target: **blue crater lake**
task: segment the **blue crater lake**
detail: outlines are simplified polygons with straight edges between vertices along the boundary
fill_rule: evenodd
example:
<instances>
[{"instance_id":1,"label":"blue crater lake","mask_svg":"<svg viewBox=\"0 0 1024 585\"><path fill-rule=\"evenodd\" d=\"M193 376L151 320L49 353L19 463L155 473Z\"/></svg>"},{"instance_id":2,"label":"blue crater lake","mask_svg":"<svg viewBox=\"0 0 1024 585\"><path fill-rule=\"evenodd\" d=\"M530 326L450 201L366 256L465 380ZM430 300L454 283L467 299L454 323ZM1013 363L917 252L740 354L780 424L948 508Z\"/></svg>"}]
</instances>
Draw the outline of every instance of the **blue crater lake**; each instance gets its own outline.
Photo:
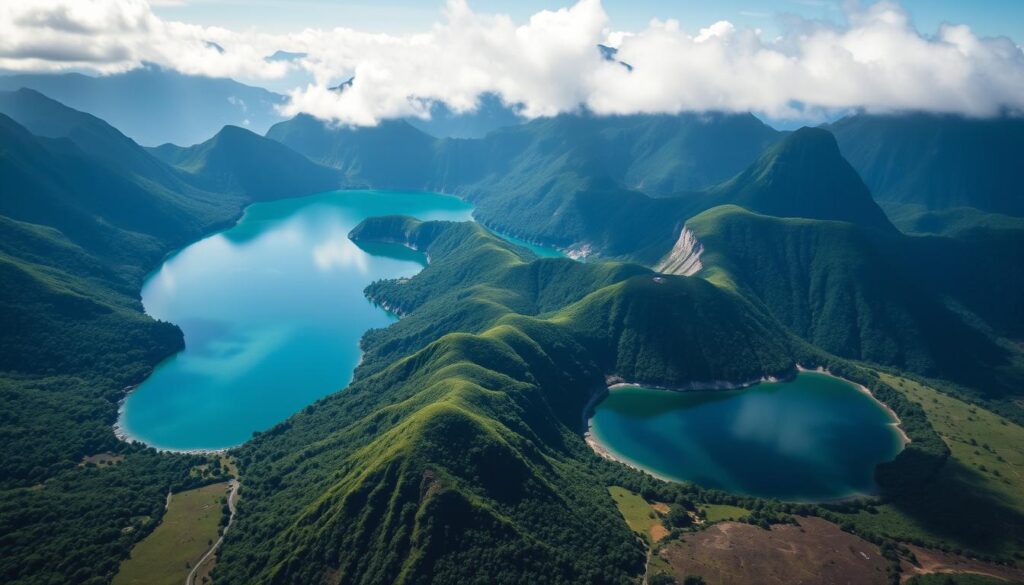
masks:
<instances>
[{"instance_id":1,"label":"blue crater lake","mask_svg":"<svg viewBox=\"0 0 1024 585\"><path fill-rule=\"evenodd\" d=\"M742 494L796 501L822 501L876 492L873 471L878 463L890 461L902 450L903 440L889 411L852 383L819 372L801 372L792 382L762 383L743 390L700 392L678 392L636 387L616 387L595 407L590 430L597 442L617 458L662 477Z\"/></svg>"},{"instance_id":2,"label":"blue crater lake","mask_svg":"<svg viewBox=\"0 0 1024 585\"><path fill-rule=\"evenodd\" d=\"M423 255L396 245L358 247L346 238L349 231L367 217L401 213L425 220L471 220L472 206L456 198L437 194L364 191L344 191L250 205L236 226L188 246L167 259L144 283L141 298L149 316L179 325L184 333L186 349L161 363L149 378L125 398L118 426L126 436L158 448L178 450L215 449L239 445L257 431L267 429L320 398L347 386L360 357L359 339L367 329L387 326L396 318L368 301L362 291L372 280L413 276L425 266Z\"/></svg>"}]
</instances>

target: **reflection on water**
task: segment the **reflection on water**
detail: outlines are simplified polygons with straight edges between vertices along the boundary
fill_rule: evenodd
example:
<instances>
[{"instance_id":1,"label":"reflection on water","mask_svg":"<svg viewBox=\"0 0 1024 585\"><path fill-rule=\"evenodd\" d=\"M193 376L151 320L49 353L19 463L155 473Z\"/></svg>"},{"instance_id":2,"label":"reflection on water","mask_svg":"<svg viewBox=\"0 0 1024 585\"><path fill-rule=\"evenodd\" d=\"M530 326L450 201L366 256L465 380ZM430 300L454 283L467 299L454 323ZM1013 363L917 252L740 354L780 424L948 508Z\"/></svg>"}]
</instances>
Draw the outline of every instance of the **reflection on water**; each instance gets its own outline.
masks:
<instances>
[{"instance_id":1,"label":"reflection on water","mask_svg":"<svg viewBox=\"0 0 1024 585\"><path fill-rule=\"evenodd\" d=\"M760 384L747 390L681 393L641 388L616 388L596 408L591 427L597 439L618 456L662 476L740 493L793 500L822 500L874 492L873 469L879 463L893 459L902 446L887 410L849 383L823 374L804 372L791 382Z\"/></svg>"},{"instance_id":2,"label":"reflection on water","mask_svg":"<svg viewBox=\"0 0 1024 585\"><path fill-rule=\"evenodd\" d=\"M152 317L178 324L184 330L186 349L161 364L126 401L120 423L129 435L156 447L176 449L220 448L240 444L258 430L264 430L321 397L346 386L359 359L358 339L369 328L387 326L394 318L366 301L362 290L376 279L412 276L424 267L423 255L397 246L358 247L348 240L347 233L365 217L404 213L421 219L469 220L471 207L458 199L434 194L379 192L339 192L253 205L235 227L192 244L167 260L144 284L142 295L146 310Z\"/></svg>"}]
</instances>

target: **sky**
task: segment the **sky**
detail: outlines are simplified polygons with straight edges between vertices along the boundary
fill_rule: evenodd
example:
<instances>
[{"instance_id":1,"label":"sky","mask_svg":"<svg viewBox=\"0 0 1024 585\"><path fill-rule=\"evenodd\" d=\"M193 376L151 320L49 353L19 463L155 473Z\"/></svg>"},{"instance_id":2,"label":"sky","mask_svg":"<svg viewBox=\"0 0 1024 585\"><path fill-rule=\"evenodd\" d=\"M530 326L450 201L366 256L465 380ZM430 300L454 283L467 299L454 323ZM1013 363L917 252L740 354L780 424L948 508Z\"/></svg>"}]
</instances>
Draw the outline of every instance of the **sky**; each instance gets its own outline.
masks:
<instances>
[{"instance_id":1,"label":"sky","mask_svg":"<svg viewBox=\"0 0 1024 585\"><path fill-rule=\"evenodd\" d=\"M984 116L1024 112L1024 0L722 0L714 2L651 0L448 0L442 2L402 0L339 2L324 0L22 0L0 2L0 71L81 71L105 76L152 64L192 75L230 77L287 94L282 114L307 113L346 125L373 125L386 118L427 115L439 101L455 112L473 112L483 94L495 94L528 119L584 110L600 115L721 111L754 113L773 120L823 120L851 110L877 112L918 110ZM605 59L596 48L599 43L619 49L615 59ZM267 59L278 50L296 53L289 59ZM342 92L330 89L350 77L356 81Z\"/></svg>"},{"instance_id":2,"label":"sky","mask_svg":"<svg viewBox=\"0 0 1024 585\"><path fill-rule=\"evenodd\" d=\"M155 5L155 12L166 18L239 29L253 27L269 32L284 32L308 26L332 27L343 26L378 32L399 33L422 30L424 24L435 20L444 8L444 0L361 0L351 1L325 0L166 0ZM777 33L778 15L790 13L813 19L842 19L843 0L608 0L603 4L612 21L624 29L640 29L654 18L674 18L685 24L700 26L725 19L739 26L757 27ZM1024 43L1024 0L903 0L903 4L920 30L933 33L944 22L969 24L980 36L1007 36ZM522 21L540 10L561 8L566 3L548 0L471 0L474 10L491 13L501 12Z\"/></svg>"}]
</instances>

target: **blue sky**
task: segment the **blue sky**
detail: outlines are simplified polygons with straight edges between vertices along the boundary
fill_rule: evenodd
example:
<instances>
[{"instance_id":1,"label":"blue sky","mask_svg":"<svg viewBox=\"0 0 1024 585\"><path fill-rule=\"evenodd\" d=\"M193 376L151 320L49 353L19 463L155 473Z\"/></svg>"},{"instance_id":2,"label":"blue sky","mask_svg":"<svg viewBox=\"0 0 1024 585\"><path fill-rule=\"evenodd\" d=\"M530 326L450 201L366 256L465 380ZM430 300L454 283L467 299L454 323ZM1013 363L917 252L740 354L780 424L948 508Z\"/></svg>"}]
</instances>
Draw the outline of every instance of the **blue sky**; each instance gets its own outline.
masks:
<instances>
[{"instance_id":1,"label":"blue sky","mask_svg":"<svg viewBox=\"0 0 1024 585\"><path fill-rule=\"evenodd\" d=\"M422 30L438 19L444 4L442 0L243 0L170 0L165 3L154 2L156 12L165 18L232 28L254 28L267 32L286 32L307 27L325 27L344 26L366 30L395 33ZM778 14L793 13L806 17L841 21L843 0L632 0L604 0L604 6L617 30L639 30L652 18L680 20L684 28L693 30L724 19L741 26L759 27L770 33L777 30ZM1009 36L1019 43L1024 42L1024 0L902 0L901 4L910 12L918 29L925 34L933 33L944 22L969 25L981 36ZM539 10L559 8L571 2L546 0L469 0L475 11L508 13L520 21Z\"/></svg>"}]
</instances>

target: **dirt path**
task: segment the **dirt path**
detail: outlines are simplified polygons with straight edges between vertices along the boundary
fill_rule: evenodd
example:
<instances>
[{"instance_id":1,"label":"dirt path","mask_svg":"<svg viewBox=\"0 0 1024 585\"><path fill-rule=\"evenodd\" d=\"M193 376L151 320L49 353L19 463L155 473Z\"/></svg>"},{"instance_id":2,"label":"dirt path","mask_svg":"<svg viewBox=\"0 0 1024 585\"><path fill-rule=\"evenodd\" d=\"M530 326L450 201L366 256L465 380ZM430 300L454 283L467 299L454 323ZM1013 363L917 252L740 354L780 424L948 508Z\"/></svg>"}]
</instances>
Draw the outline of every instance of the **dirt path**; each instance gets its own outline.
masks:
<instances>
[{"instance_id":1,"label":"dirt path","mask_svg":"<svg viewBox=\"0 0 1024 585\"><path fill-rule=\"evenodd\" d=\"M948 574L972 574L988 576L1012 582L1019 582L1024 581L1024 569L988 563L963 556L920 547L913 545L907 545L918 561L919 568L904 562L903 581L908 580L914 576L933 573Z\"/></svg>"},{"instance_id":2,"label":"dirt path","mask_svg":"<svg viewBox=\"0 0 1024 585\"><path fill-rule=\"evenodd\" d=\"M240 484L237 479L231 479L228 485L229 493L227 501L229 509L229 520L222 534L218 539L193 567L186 579L185 585L194 585L197 572L210 558L216 551L222 543L233 522L236 512L236 507L238 491Z\"/></svg>"}]
</instances>

